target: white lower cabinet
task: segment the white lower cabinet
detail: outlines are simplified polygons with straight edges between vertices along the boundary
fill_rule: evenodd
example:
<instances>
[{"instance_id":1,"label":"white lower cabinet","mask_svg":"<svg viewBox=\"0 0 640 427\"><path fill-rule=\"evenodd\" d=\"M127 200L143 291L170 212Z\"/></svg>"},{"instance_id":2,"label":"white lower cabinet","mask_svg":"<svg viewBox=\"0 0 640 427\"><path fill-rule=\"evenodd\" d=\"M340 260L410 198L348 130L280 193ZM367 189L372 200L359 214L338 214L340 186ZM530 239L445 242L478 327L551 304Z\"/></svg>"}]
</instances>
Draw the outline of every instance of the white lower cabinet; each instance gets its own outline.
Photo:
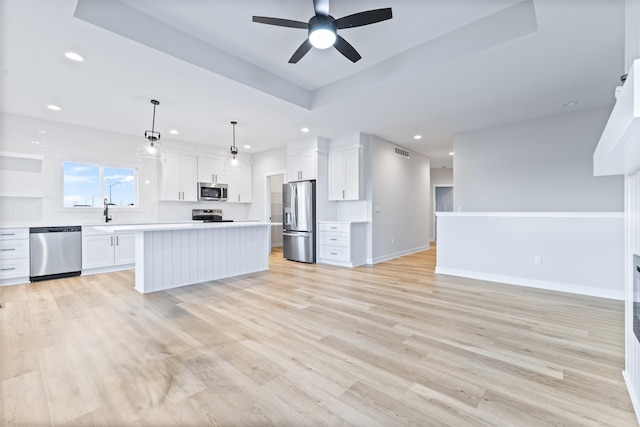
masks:
<instances>
[{"instance_id":1,"label":"white lower cabinet","mask_svg":"<svg viewBox=\"0 0 640 427\"><path fill-rule=\"evenodd\" d=\"M135 233L124 233L120 234L97 234L83 235L82 240L82 264L83 274L86 270L99 269L102 271L109 269L114 271L120 269L115 267L128 266L135 263Z\"/></svg>"},{"instance_id":2,"label":"white lower cabinet","mask_svg":"<svg viewBox=\"0 0 640 427\"><path fill-rule=\"evenodd\" d=\"M366 223L362 222L326 221L319 222L319 253L318 262L348 267L354 267L366 263Z\"/></svg>"},{"instance_id":3,"label":"white lower cabinet","mask_svg":"<svg viewBox=\"0 0 640 427\"><path fill-rule=\"evenodd\" d=\"M29 282L30 270L29 245L29 228L19 228L17 229L2 229L0 232L0 285L9 285Z\"/></svg>"}]
</instances>

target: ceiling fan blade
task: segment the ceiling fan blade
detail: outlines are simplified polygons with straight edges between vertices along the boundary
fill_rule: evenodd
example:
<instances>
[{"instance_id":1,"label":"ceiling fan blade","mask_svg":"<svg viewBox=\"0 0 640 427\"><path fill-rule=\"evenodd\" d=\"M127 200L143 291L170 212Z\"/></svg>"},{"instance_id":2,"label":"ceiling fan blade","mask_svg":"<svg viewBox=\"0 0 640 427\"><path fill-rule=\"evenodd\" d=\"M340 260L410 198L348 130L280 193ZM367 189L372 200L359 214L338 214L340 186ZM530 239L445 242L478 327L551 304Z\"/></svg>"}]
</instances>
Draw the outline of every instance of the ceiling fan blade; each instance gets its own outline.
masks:
<instances>
[{"instance_id":1,"label":"ceiling fan blade","mask_svg":"<svg viewBox=\"0 0 640 427\"><path fill-rule=\"evenodd\" d=\"M309 24L306 22L297 21L285 19L268 17L258 16L253 16L253 22L284 27L294 28L298 28L307 29Z\"/></svg>"},{"instance_id":2,"label":"ceiling fan blade","mask_svg":"<svg viewBox=\"0 0 640 427\"><path fill-rule=\"evenodd\" d=\"M298 62L312 47L311 43L307 38L299 47L294 53L288 62L294 64Z\"/></svg>"},{"instance_id":3,"label":"ceiling fan blade","mask_svg":"<svg viewBox=\"0 0 640 427\"><path fill-rule=\"evenodd\" d=\"M351 44L350 44L343 38L339 35L337 35L336 41L334 45L335 48L348 59L355 63L356 62L361 59L360 55Z\"/></svg>"},{"instance_id":4,"label":"ceiling fan blade","mask_svg":"<svg viewBox=\"0 0 640 427\"><path fill-rule=\"evenodd\" d=\"M329 14L329 0L313 0L315 13L318 15L328 16Z\"/></svg>"},{"instance_id":5,"label":"ceiling fan blade","mask_svg":"<svg viewBox=\"0 0 640 427\"><path fill-rule=\"evenodd\" d=\"M379 22L393 18L392 17L392 8L381 8L383 9L378 9L361 12L350 15L337 19L335 23L337 29L342 29L362 26Z\"/></svg>"}]
</instances>

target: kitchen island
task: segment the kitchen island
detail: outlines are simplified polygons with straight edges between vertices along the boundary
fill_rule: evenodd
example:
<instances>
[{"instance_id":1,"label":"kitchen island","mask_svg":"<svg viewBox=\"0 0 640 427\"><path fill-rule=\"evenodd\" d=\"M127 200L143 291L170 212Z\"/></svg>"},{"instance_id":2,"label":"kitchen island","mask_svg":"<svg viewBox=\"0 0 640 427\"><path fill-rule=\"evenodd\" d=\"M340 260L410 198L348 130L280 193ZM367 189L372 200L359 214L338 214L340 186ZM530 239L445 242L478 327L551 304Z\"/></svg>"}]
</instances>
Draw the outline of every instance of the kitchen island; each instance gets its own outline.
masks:
<instances>
[{"instance_id":1,"label":"kitchen island","mask_svg":"<svg viewBox=\"0 0 640 427\"><path fill-rule=\"evenodd\" d=\"M143 294L214 280L267 270L270 247L270 223L255 222L197 223L179 223L106 225L94 228L111 233L135 233L135 289Z\"/></svg>"}]
</instances>

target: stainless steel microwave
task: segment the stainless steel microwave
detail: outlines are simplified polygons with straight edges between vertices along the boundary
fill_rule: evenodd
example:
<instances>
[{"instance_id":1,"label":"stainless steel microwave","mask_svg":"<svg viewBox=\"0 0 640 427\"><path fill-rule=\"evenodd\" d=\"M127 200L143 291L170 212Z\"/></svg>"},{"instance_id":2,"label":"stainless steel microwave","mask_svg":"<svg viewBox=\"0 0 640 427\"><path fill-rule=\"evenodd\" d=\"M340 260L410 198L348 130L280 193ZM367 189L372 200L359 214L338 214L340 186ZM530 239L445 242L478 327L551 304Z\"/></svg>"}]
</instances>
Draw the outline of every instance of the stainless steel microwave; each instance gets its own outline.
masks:
<instances>
[{"instance_id":1,"label":"stainless steel microwave","mask_svg":"<svg viewBox=\"0 0 640 427\"><path fill-rule=\"evenodd\" d=\"M198 182L198 200L203 201L226 201L228 197L228 185L219 183Z\"/></svg>"}]
</instances>

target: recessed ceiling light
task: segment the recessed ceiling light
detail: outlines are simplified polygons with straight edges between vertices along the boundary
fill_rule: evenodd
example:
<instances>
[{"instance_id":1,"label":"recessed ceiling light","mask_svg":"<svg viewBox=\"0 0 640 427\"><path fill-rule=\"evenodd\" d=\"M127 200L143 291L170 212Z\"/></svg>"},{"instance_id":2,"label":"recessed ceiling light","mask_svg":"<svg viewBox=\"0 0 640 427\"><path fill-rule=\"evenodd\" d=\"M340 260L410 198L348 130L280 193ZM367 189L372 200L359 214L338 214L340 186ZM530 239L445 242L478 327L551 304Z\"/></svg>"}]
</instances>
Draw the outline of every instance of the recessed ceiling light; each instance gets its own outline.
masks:
<instances>
[{"instance_id":1,"label":"recessed ceiling light","mask_svg":"<svg viewBox=\"0 0 640 427\"><path fill-rule=\"evenodd\" d=\"M39 134L43 135L48 133L44 130L39 130L38 133Z\"/></svg>"},{"instance_id":2,"label":"recessed ceiling light","mask_svg":"<svg viewBox=\"0 0 640 427\"><path fill-rule=\"evenodd\" d=\"M414 135L413 139L418 140L419 140L423 137L420 135Z\"/></svg>"},{"instance_id":3,"label":"recessed ceiling light","mask_svg":"<svg viewBox=\"0 0 640 427\"><path fill-rule=\"evenodd\" d=\"M65 52L64 56L69 59L73 61L80 62L84 61L84 58L80 55L74 52L68 51L70 52Z\"/></svg>"},{"instance_id":4,"label":"recessed ceiling light","mask_svg":"<svg viewBox=\"0 0 640 427\"><path fill-rule=\"evenodd\" d=\"M49 104L48 106L47 104L47 108L53 111L59 111L62 109L58 106L53 104Z\"/></svg>"},{"instance_id":5,"label":"recessed ceiling light","mask_svg":"<svg viewBox=\"0 0 640 427\"><path fill-rule=\"evenodd\" d=\"M449 152L449 155L452 156L454 155L454 152Z\"/></svg>"},{"instance_id":6,"label":"recessed ceiling light","mask_svg":"<svg viewBox=\"0 0 640 427\"><path fill-rule=\"evenodd\" d=\"M562 105L564 107L569 107L577 105L579 103L576 101L572 101L568 102Z\"/></svg>"},{"instance_id":7,"label":"recessed ceiling light","mask_svg":"<svg viewBox=\"0 0 640 427\"><path fill-rule=\"evenodd\" d=\"M39 145L40 143L40 141L34 140L32 140L31 143L35 145Z\"/></svg>"},{"instance_id":8,"label":"recessed ceiling light","mask_svg":"<svg viewBox=\"0 0 640 427\"><path fill-rule=\"evenodd\" d=\"M308 133L310 131L309 128L304 127L304 128L301 129L301 132L306 133Z\"/></svg>"},{"instance_id":9,"label":"recessed ceiling light","mask_svg":"<svg viewBox=\"0 0 640 427\"><path fill-rule=\"evenodd\" d=\"M172 129L168 131L170 132L168 133L175 135L179 134L179 131L174 129Z\"/></svg>"},{"instance_id":10,"label":"recessed ceiling light","mask_svg":"<svg viewBox=\"0 0 640 427\"><path fill-rule=\"evenodd\" d=\"M251 147L251 145L244 145L245 150L246 149L250 149Z\"/></svg>"}]
</instances>

